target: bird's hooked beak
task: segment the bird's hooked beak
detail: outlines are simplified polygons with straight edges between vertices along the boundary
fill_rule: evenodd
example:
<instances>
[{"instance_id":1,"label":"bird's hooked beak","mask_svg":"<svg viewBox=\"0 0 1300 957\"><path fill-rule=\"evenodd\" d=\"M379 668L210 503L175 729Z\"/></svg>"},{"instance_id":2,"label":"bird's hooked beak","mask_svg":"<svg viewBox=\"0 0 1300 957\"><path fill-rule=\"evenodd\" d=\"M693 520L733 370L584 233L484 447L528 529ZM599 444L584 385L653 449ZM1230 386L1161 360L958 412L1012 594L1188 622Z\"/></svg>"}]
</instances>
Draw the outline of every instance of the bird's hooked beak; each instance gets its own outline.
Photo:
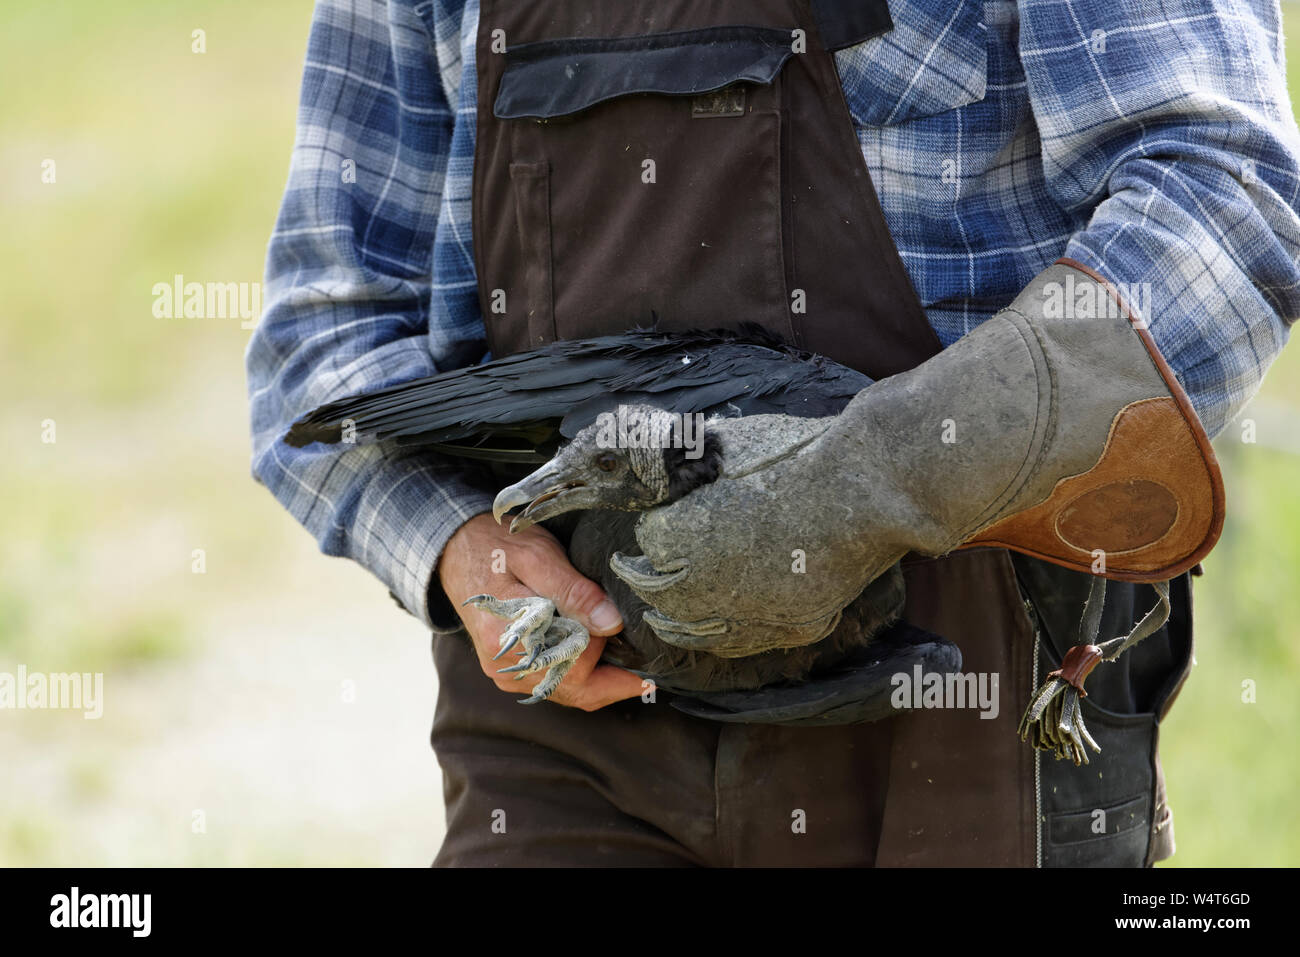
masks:
<instances>
[{"instance_id":1,"label":"bird's hooked beak","mask_svg":"<svg viewBox=\"0 0 1300 957\"><path fill-rule=\"evenodd\" d=\"M501 490L494 500L493 515L499 524L505 514L516 507L525 506L524 510L512 520L510 531L514 533L546 519L565 512L592 507L597 501L596 491L581 480L564 475L565 470L554 461L548 463L519 482Z\"/></svg>"}]
</instances>

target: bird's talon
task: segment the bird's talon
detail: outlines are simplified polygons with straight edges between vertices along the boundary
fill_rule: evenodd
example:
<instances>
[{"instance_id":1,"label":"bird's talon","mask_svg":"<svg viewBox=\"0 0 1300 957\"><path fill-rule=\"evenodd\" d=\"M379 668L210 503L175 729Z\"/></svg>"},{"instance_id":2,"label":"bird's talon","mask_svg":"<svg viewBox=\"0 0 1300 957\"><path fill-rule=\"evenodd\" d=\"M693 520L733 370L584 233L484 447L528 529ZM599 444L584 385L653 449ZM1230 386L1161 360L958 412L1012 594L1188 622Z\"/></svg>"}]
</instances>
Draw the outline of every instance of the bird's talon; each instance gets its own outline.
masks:
<instances>
[{"instance_id":1,"label":"bird's talon","mask_svg":"<svg viewBox=\"0 0 1300 957\"><path fill-rule=\"evenodd\" d=\"M500 600L488 595L477 595L465 602L512 623L500 638L500 649L491 660L497 660L513 649L519 660L514 664L498 669L499 674L513 674L516 681L545 668L546 672L528 699L521 699L521 703L534 703L548 698L589 643L589 633L579 622L556 615L554 603L548 599L537 597Z\"/></svg>"}]
</instances>

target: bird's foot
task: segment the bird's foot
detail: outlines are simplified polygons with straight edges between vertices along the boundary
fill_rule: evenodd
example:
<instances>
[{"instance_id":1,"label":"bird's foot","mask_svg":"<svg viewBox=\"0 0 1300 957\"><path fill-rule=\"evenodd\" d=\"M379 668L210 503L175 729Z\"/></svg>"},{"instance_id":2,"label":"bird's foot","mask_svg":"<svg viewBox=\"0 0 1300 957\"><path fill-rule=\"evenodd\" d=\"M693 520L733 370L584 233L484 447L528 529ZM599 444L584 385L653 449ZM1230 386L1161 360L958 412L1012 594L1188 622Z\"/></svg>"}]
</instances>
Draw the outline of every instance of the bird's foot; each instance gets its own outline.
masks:
<instances>
[{"instance_id":1,"label":"bird's foot","mask_svg":"<svg viewBox=\"0 0 1300 957\"><path fill-rule=\"evenodd\" d=\"M555 615L555 604L547 598L535 597L500 600L488 595L477 595L464 602L512 622L500 638L500 649L493 660L497 660L517 645L522 645L515 653L521 660L514 665L499 669L499 673L512 673L521 681L525 676L545 669L546 673L528 698L521 699L520 703L533 704L546 699L554 692L564 677L589 644L589 633L578 621Z\"/></svg>"}]
</instances>

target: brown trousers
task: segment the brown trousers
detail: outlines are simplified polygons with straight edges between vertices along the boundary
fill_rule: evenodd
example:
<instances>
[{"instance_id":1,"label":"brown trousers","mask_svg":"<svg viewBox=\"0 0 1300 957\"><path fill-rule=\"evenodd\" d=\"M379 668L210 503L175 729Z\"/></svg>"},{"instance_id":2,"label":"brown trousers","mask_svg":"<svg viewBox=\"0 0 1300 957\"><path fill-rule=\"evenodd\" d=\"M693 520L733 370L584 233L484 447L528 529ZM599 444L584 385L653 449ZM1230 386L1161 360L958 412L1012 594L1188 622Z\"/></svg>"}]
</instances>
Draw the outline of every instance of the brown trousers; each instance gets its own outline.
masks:
<instances>
[{"instance_id":1,"label":"brown trousers","mask_svg":"<svg viewBox=\"0 0 1300 957\"><path fill-rule=\"evenodd\" d=\"M970 620L975 595L992 607L1021 607L1007 552L988 549L905 565L910 594L950 594L941 607L908 607L907 620L955 639L966 657L963 670L999 673L998 718L982 719L976 710L917 711L875 724L825 728L722 724L683 715L660 693L654 704L631 699L590 714L548 703L523 708L485 678L464 634L436 637L433 651L441 684L432 739L444 776L448 830L436 866L894 865L898 864L1033 865L1035 835L1023 823L1033 820L1033 754L1014 732L1031 687L1033 631L1027 616L998 629ZM974 735L982 746L946 755L943 740ZM1010 839L987 841L1001 826L1011 832Z\"/></svg>"}]
</instances>

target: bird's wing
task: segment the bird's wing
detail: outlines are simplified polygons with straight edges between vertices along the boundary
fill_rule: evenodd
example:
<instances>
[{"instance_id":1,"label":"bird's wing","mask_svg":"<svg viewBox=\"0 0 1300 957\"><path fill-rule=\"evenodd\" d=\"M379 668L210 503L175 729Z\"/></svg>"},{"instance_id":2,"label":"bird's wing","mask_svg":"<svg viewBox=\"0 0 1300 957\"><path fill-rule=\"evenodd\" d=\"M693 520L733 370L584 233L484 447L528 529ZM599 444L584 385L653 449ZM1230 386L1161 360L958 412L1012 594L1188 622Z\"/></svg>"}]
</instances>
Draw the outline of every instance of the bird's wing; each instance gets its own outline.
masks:
<instances>
[{"instance_id":1,"label":"bird's wing","mask_svg":"<svg viewBox=\"0 0 1300 957\"><path fill-rule=\"evenodd\" d=\"M392 438L409 444L426 444L471 457L533 461L548 458L562 436L569 437L618 404L645 403L675 412L823 416L835 413L872 380L832 361L795 350L745 329L740 332L705 332L668 335L641 331L560 343L326 404L295 422L285 441L298 448L313 442L336 443L345 437L360 444Z\"/></svg>"}]
</instances>

